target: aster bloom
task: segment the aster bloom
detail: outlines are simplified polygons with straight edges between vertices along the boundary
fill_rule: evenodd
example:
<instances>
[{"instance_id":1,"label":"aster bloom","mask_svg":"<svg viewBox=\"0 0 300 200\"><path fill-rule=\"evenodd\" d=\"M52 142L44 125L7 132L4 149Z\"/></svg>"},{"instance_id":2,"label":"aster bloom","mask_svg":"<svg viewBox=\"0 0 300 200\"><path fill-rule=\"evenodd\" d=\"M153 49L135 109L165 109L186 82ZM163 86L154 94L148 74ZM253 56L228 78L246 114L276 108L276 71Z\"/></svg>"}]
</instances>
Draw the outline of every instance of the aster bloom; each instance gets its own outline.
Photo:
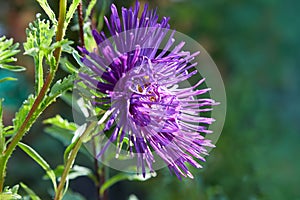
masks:
<instances>
[{"instance_id":1,"label":"aster bloom","mask_svg":"<svg viewBox=\"0 0 300 200\"><path fill-rule=\"evenodd\" d=\"M187 87L178 87L181 83L186 82L199 72L194 68L197 64L192 61L200 52L192 53L183 51L184 42L180 42L177 46L174 46L173 30L170 35L169 18L164 17L159 22L156 10L148 10L147 3L139 16L140 4L136 2L135 8L122 8L121 18L115 5L111 5L111 15L109 19L104 18L112 39L108 39L104 32L99 33L94 29L92 33L98 46L92 53L83 48L80 49L85 55L82 60L83 64L90 70L79 74L80 80L89 88L95 91L90 100L95 107L109 106L108 112L109 116L105 123L104 131L112 131L108 141L102 148L97 157L101 156L113 142L119 143L115 157L119 156L124 138L128 138L130 144L127 150L131 155L137 157L137 173L141 172L145 176L147 169L153 172L154 153L161 157L170 169L180 180L182 176L193 178L187 167L187 163L197 168L202 167L196 160L205 161L204 157L207 153L207 147L214 147L210 140L205 139L204 135L212 132L206 128L215 120L208 117L204 117L203 113L211 111L216 102L211 99L198 97L208 92L210 88L196 89L206 81L202 79L194 85ZM162 41L166 41L161 49Z\"/></svg>"}]
</instances>

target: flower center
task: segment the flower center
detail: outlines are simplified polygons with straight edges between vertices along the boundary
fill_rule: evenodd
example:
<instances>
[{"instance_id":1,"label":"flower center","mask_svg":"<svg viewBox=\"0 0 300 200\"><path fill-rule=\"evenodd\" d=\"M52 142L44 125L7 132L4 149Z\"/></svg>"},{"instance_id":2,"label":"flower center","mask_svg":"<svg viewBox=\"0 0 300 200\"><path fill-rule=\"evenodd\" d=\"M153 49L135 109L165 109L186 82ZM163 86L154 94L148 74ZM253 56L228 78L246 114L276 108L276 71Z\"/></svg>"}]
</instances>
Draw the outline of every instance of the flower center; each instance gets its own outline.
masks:
<instances>
[{"instance_id":1,"label":"flower center","mask_svg":"<svg viewBox=\"0 0 300 200\"><path fill-rule=\"evenodd\" d=\"M167 88L159 86L158 84L146 84L143 86L137 85L137 92L132 93L130 100L129 112L132 116L132 120L138 125L143 127L149 125L151 122L151 120L155 120L155 123L163 123L164 121L172 119L172 120L176 119L179 113L179 103L178 99L174 95L169 92Z\"/></svg>"}]
</instances>

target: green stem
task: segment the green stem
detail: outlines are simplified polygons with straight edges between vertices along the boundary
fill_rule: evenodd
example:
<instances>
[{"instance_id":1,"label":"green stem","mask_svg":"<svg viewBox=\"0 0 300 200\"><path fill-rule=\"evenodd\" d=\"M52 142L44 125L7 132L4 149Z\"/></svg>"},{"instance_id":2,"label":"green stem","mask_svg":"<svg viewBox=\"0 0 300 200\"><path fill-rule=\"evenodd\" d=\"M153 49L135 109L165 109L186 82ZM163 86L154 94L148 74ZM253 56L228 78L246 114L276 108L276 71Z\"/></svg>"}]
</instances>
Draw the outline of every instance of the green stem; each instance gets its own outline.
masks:
<instances>
[{"instance_id":1,"label":"green stem","mask_svg":"<svg viewBox=\"0 0 300 200\"><path fill-rule=\"evenodd\" d=\"M84 139L87 135L91 133L92 130L96 127L97 123L98 122L92 122L84 132L78 139L76 142L76 143L68 158L67 162L65 163L64 170L61 177L60 182L57 188L54 200L60 200L62 199L64 194L63 191L64 188L68 177L68 175L72 167L78 152L81 146Z\"/></svg>"},{"instance_id":2,"label":"green stem","mask_svg":"<svg viewBox=\"0 0 300 200\"><path fill-rule=\"evenodd\" d=\"M37 72L35 76L35 81L37 84L36 90L36 94L38 94L43 86L43 59L42 52L39 52L37 60L36 64L35 62L36 67L35 69Z\"/></svg>"},{"instance_id":3,"label":"green stem","mask_svg":"<svg viewBox=\"0 0 300 200\"><path fill-rule=\"evenodd\" d=\"M13 137L10 143L5 151L1 152L0 159L0 193L3 189L6 170L6 166L9 158L19 142L32 125L43 109L39 110L40 105L44 98L53 80L58 67L61 54L61 46L54 50L54 56L56 61L56 65L54 69L51 69L47 77L43 86L37 96L28 114L25 119L20 128ZM65 32L64 28L64 24L66 13L67 0L60 0L59 17L56 36L56 41L60 41L63 39Z\"/></svg>"}]
</instances>

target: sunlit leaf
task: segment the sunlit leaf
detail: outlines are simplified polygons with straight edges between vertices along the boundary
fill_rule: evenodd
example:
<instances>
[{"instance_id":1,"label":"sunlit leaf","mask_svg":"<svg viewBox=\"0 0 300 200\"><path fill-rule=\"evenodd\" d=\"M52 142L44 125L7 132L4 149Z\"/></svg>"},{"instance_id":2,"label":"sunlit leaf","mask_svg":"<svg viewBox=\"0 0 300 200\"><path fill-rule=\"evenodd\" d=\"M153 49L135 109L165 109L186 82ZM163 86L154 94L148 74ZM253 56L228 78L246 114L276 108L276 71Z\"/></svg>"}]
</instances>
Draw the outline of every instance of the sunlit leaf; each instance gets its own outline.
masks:
<instances>
[{"instance_id":1,"label":"sunlit leaf","mask_svg":"<svg viewBox=\"0 0 300 200\"><path fill-rule=\"evenodd\" d=\"M92 176L94 176L93 171L90 169L89 168L77 165L74 165L72 169L70 171L68 175L68 179L71 180L75 179L82 176L86 176L91 178L95 178ZM59 165L54 171L57 177L60 177L62 174L64 170L64 166L63 165Z\"/></svg>"},{"instance_id":2,"label":"sunlit leaf","mask_svg":"<svg viewBox=\"0 0 300 200\"><path fill-rule=\"evenodd\" d=\"M52 87L49 94L43 103L43 106L51 104L54 101L65 92L72 89L74 85L74 83L76 76L77 75L74 74L70 75L61 80L58 80Z\"/></svg>"},{"instance_id":3,"label":"sunlit leaf","mask_svg":"<svg viewBox=\"0 0 300 200\"><path fill-rule=\"evenodd\" d=\"M55 83L51 89L49 96L50 98L56 96L57 96L62 93L72 88L73 87L76 76L74 75L70 75L66 77L62 80L59 80Z\"/></svg>"},{"instance_id":4,"label":"sunlit leaf","mask_svg":"<svg viewBox=\"0 0 300 200\"><path fill-rule=\"evenodd\" d=\"M91 0L89 3L89 4L86 10L85 17L84 21L86 22L90 16L92 11L94 7L97 2L97 0Z\"/></svg>"},{"instance_id":5,"label":"sunlit leaf","mask_svg":"<svg viewBox=\"0 0 300 200\"><path fill-rule=\"evenodd\" d=\"M48 124L59 127L60 128L72 131L76 131L77 127L77 125L75 123L69 122L65 119L64 119L59 115L54 116L56 117L50 118L49 118L43 121L44 124Z\"/></svg>"},{"instance_id":6,"label":"sunlit leaf","mask_svg":"<svg viewBox=\"0 0 300 200\"><path fill-rule=\"evenodd\" d=\"M19 45L18 43L13 44L13 39L7 39L5 38L7 37L3 36L1 37L0 38L0 69L5 69L17 72L26 70L25 69L25 68L21 66L16 66L11 64L11 62L14 62L18 60L14 57L14 56L21 51L18 49Z\"/></svg>"},{"instance_id":7,"label":"sunlit leaf","mask_svg":"<svg viewBox=\"0 0 300 200\"><path fill-rule=\"evenodd\" d=\"M56 181L56 177L54 172L50 167L50 166L35 150L29 146L23 143L19 142L18 145L24 152L28 155L38 164L44 169L47 175L48 175L52 182L54 189L55 191L57 186Z\"/></svg>"},{"instance_id":8,"label":"sunlit leaf","mask_svg":"<svg viewBox=\"0 0 300 200\"><path fill-rule=\"evenodd\" d=\"M19 185L16 185L11 188L7 186L4 188L2 193L0 193L0 200L17 200L22 198L23 197L18 194Z\"/></svg>"},{"instance_id":9,"label":"sunlit leaf","mask_svg":"<svg viewBox=\"0 0 300 200\"><path fill-rule=\"evenodd\" d=\"M0 83L7 81L15 81L18 79L11 77L8 77L0 79Z\"/></svg>"},{"instance_id":10,"label":"sunlit leaf","mask_svg":"<svg viewBox=\"0 0 300 200\"><path fill-rule=\"evenodd\" d=\"M38 93L42 87L44 82L43 75L43 60L46 55L49 55L52 50L50 46L53 40L53 38L55 34L55 28L54 26L50 27L50 22L43 19L42 21L40 18L40 14L37 14L37 18L34 22L29 24L29 28L26 29L27 41L23 44L25 52L24 55L29 55L33 57L35 64L35 81L36 93Z\"/></svg>"},{"instance_id":11,"label":"sunlit leaf","mask_svg":"<svg viewBox=\"0 0 300 200\"><path fill-rule=\"evenodd\" d=\"M69 6L69 10L67 12L65 22L65 27L66 29L71 20L73 16L75 11L76 11L78 4L79 6L80 0L73 0L71 5Z\"/></svg>"},{"instance_id":12,"label":"sunlit leaf","mask_svg":"<svg viewBox=\"0 0 300 200\"><path fill-rule=\"evenodd\" d=\"M34 102L35 98L33 95L29 95L27 100L25 100L19 110L15 115L15 118L13 120L14 127L14 131L16 131L20 128L24 121L32 106Z\"/></svg>"},{"instance_id":13,"label":"sunlit leaf","mask_svg":"<svg viewBox=\"0 0 300 200\"><path fill-rule=\"evenodd\" d=\"M21 186L27 193L32 200L42 200L35 194L36 193L32 190L26 185L24 183L20 183Z\"/></svg>"},{"instance_id":14,"label":"sunlit leaf","mask_svg":"<svg viewBox=\"0 0 300 200\"><path fill-rule=\"evenodd\" d=\"M52 23L56 25L57 23L56 17L55 14L49 5L47 1L48 0L36 0L40 5L48 16L49 18L52 22Z\"/></svg>"},{"instance_id":15,"label":"sunlit leaf","mask_svg":"<svg viewBox=\"0 0 300 200\"><path fill-rule=\"evenodd\" d=\"M63 69L67 72L72 74L74 73L78 73L78 69L65 57L61 58L60 61L61 65L62 69Z\"/></svg>"}]
</instances>

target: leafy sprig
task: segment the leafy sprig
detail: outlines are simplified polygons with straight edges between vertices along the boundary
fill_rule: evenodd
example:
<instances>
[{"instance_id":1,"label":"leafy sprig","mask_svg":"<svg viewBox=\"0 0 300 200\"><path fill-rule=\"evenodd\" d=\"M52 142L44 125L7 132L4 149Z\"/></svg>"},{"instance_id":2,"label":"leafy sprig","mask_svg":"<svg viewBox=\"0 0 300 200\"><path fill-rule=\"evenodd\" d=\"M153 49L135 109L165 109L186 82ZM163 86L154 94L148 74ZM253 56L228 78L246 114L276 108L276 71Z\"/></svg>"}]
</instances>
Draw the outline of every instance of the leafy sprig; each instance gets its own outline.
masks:
<instances>
[{"instance_id":1,"label":"leafy sprig","mask_svg":"<svg viewBox=\"0 0 300 200\"><path fill-rule=\"evenodd\" d=\"M4 36L0 37L0 68L5 69L17 72L26 70L25 69L25 68L21 66L10 64L13 62L17 61L17 57L16 59L14 56L21 51L18 49L19 45L19 43L17 43L13 44L13 39L7 39L5 38L7 37Z\"/></svg>"}]
</instances>

